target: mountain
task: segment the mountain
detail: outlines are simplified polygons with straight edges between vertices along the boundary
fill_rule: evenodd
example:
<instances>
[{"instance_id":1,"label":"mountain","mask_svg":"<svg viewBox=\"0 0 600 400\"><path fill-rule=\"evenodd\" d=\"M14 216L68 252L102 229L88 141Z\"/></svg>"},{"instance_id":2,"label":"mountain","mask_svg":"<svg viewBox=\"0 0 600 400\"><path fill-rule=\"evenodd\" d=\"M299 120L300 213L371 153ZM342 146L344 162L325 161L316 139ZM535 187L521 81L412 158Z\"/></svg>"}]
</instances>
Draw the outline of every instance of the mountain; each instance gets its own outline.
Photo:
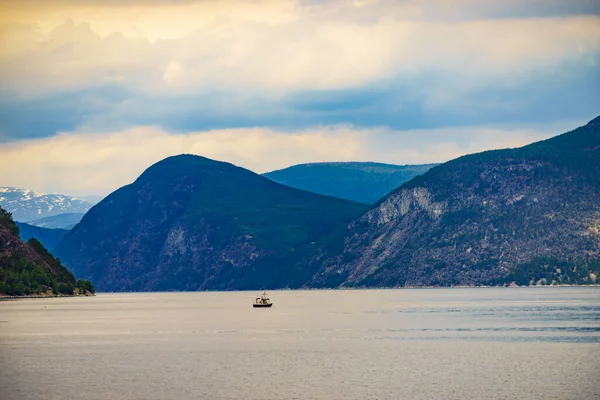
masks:
<instances>
[{"instance_id":1,"label":"mountain","mask_svg":"<svg viewBox=\"0 0 600 400\"><path fill-rule=\"evenodd\" d=\"M15 222L19 229L19 237L26 242L31 238L35 238L42 243L44 247L52 251L57 244L61 241L68 232L66 229L52 229L40 227L19 222Z\"/></svg>"},{"instance_id":2,"label":"mountain","mask_svg":"<svg viewBox=\"0 0 600 400\"><path fill-rule=\"evenodd\" d=\"M320 163L301 164L263 174L268 178L282 184L315 193L333 196L361 203L372 204L397 187L416 176L421 174L438 164L414 165L406 165L402 166L369 162L326 162Z\"/></svg>"},{"instance_id":3,"label":"mountain","mask_svg":"<svg viewBox=\"0 0 600 400\"><path fill-rule=\"evenodd\" d=\"M337 248L323 246L324 251L309 262L310 267L318 271L306 286L370 286L489 285L543 283L592 283L600 271L600 116L582 127L556 137L520 148L491 151L464 156L433 168L408 182L381 200L362 216L351 223L336 242Z\"/></svg>"},{"instance_id":4,"label":"mountain","mask_svg":"<svg viewBox=\"0 0 600 400\"><path fill-rule=\"evenodd\" d=\"M73 274L66 269L61 263L50 254L38 240L31 238L25 244L19 237L19 228L14 222L10 213L0 207L0 296L45 295L71 295L81 293L94 292L93 284L86 281L75 281Z\"/></svg>"},{"instance_id":5,"label":"mountain","mask_svg":"<svg viewBox=\"0 0 600 400\"><path fill-rule=\"evenodd\" d=\"M0 187L0 205L9 212L12 213L14 219L23 222L27 222L44 217L67 213L85 213L91 208L91 204L82 199L59 194L43 194L31 190L8 187Z\"/></svg>"},{"instance_id":6,"label":"mountain","mask_svg":"<svg viewBox=\"0 0 600 400\"><path fill-rule=\"evenodd\" d=\"M56 248L56 253L77 276L91 278L99 289L107 291L149 291L259 288L263 286L298 286L311 277L290 269L292 264L287 262L297 252L359 216L366 209L364 205L332 197L314 194L282 185L249 171L230 164L190 155L181 155L164 159L150 167L133 183L117 190L92 208Z\"/></svg>"},{"instance_id":7,"label":"mountain","mask_svg":"<svg viewBox=\"0 0 600 400\"><path fill-rule=\"evenodd\" d=\"M56 229L71 229L80 221L84 214L82 213L65 213L33 220L28 222L29 225L31 225L43 228Z\"/></svg>"}]
</instances>

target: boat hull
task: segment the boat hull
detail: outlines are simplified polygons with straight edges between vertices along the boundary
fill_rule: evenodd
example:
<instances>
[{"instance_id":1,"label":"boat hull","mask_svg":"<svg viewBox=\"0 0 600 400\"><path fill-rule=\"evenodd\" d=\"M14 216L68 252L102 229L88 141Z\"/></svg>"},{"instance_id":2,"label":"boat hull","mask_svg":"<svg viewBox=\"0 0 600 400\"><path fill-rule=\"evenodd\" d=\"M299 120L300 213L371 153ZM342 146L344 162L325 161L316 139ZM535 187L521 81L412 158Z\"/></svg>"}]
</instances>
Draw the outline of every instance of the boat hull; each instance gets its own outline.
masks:
<instances>
[{"instance_id":1,"label":"boat hull","mask_svg":"<svg viewBox=\"0 0 600 400\"><path fill-rule=\"evenodd\" d=\"M272 306L274 304L272 303L270 304L253 304L253 307L256 308L267 308Z\"/></svg>"}]
</instances>

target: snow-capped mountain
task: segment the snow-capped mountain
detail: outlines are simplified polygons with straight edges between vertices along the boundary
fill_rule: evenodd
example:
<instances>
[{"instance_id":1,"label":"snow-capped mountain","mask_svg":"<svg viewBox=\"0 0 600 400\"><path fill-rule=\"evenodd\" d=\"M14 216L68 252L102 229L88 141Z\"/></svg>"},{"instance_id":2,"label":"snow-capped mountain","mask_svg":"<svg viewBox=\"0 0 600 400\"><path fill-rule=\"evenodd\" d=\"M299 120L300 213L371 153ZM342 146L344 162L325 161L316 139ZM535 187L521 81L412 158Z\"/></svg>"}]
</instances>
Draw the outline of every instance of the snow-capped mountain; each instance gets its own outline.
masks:
<instances>
[{"instance_id":1,"label":"snow-capped mountain","mask_svg":"<svg viewBox=\"0 0 600 400\"><path fill-rule=\"evenodd\" d=\"M85 213L91 208L93 204L83 199L60 194L45 194L26 189L7 187L0 187L0 205L8 211L12 213L15 221L27 222L50 216L67 213Z\"/></svg>"}]
</instances>

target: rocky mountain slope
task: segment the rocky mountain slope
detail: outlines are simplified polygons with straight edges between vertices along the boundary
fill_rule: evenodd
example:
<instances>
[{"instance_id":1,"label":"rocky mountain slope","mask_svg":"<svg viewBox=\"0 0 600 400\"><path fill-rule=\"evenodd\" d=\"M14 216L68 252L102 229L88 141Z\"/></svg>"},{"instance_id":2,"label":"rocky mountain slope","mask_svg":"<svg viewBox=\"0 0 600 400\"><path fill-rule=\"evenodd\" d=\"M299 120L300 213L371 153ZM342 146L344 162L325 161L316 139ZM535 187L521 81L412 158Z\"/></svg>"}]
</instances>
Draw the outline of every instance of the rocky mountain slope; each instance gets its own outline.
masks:
<instances>
[{"instance_id":1,"label":"rocky mountain slope","mask_svg":"<svg viewBox=\"0 0 600 400\"><path fill-rule=\"evenodd\" d=\"M7 187L0 187L0 206L12 214L15 220L23 222L28 222L45 217L68 213L86 213L93 205L85 200L60 194L45 194L26 189Z\"/></svg>"},{"instance_id":2,"label":"rocky mountain slope","mask_svg":"<svg viewBox=\"0 0 600 400\"><path fill-rule=\"evenodd\" d=\"M284 186L242 168L196 156L182 155L168 158L150 167L133 183L117 190L91 209L56 248L56 253L76 275L93 280L99 289L111 291L183 290L259 288L263 286L298 286L311 277L290 272L286 260L339 227L344 226L364 212L366 206L345 200L315 194Z\"/></svg>"},{"instance_id":3,"label":"rocky mountain slope","mask_svg":"<svg viewBox=\"0 0 600 400\"><path fill-rule=\"evenodd\" d=\"M264 174L268 178L285 185L316 193L338 197L362 203L373 204L385 195L410 179L425 172L437 164L417 165L406 165L402 166L369 162L330 162L328 163L314 163L297 165Z\"/></svg>"},{"instance_id":4,"label":"rocky mountain slope","mask_svg":"<svg viewBox=\"0 0 600 400\"><path fill-rule=\"evenodd\" d=\"M39 241L31 237L26 244L19 237L19 228L14 222L10 213L0 207L0 296L47 295L69 295L88 292L93 293L94 289L90 282L75 281L74 276L56 259L49 253Z\"/></svg>"},{"instance_id":5,"label":"rocky mountain slope","mask_svg":"<svg viewBox=\"0 0 600 400\"><path fill-rule=\"evenodd\" d=\"M315 257L304 267L319 270L306 286L378 286L471 285L520 283L591 283L600 272L600 135L600 116L586 125L559 136L520 148L492 151L464 156L433 168L401 186L352 223L333 245L324 246L324 253Z\"/></svg>"}]
</instances>

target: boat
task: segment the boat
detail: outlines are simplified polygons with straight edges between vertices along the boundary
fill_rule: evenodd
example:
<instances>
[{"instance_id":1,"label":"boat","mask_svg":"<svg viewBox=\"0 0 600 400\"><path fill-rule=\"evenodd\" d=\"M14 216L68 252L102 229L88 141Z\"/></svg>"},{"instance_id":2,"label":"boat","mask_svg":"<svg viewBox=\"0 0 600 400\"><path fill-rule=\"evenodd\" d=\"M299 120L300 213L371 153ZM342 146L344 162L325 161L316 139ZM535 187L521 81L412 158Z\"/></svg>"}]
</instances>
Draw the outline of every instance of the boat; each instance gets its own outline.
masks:
<instances>
[{"instance_id":1,"label":"boat","mask_svg":"<svg viewBox=\"0 0 600 400\"><path fill-rule=\"evenodd\" d=\"M262 295L259 297L255 299L255 302L252 307L259 308L271 307L273 304L270 300L266 292L267 291L263 291Z\"/></svg>"}]
</instances>

